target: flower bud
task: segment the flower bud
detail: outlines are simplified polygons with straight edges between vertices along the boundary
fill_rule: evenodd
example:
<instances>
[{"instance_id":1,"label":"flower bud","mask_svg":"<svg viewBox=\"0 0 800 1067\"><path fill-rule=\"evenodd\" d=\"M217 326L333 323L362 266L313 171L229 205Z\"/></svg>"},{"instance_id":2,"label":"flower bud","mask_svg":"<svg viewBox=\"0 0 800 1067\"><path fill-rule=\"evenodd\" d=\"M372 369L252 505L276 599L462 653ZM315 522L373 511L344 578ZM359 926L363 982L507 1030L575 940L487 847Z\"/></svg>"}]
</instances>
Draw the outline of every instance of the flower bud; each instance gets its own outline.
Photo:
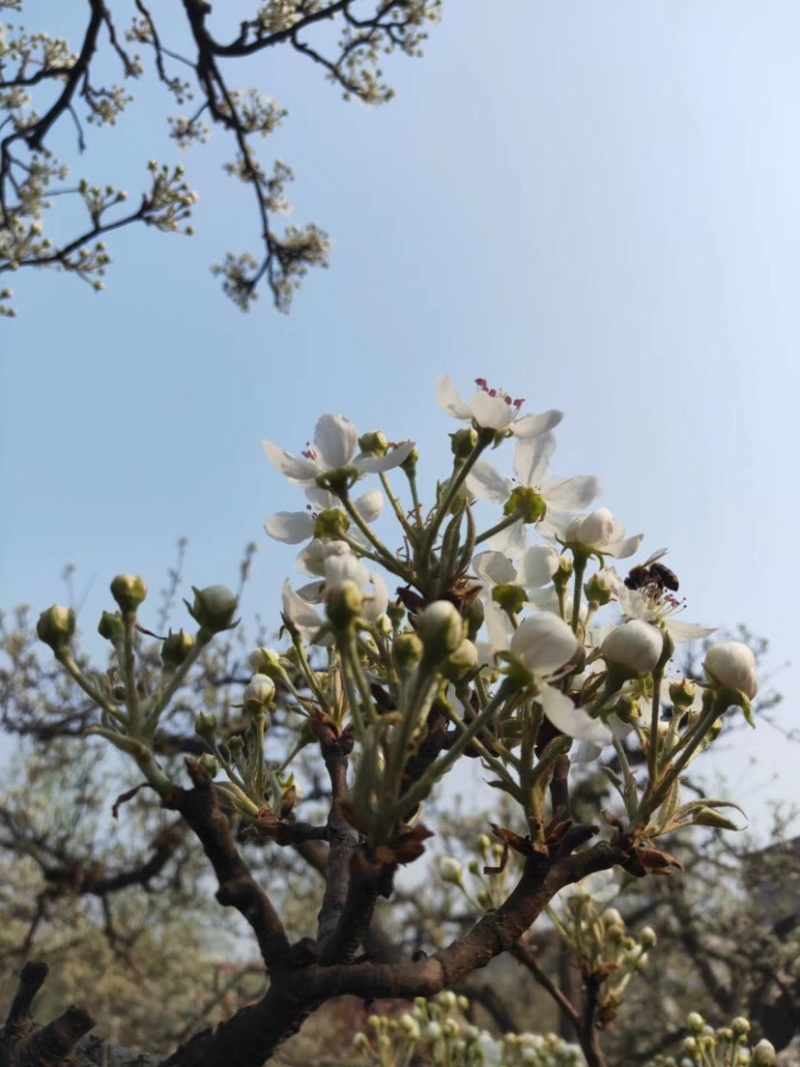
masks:
<instances>
[{"instance_id":1,"label":"flower bud","mask_svg":"<svg viewBox=\"0 0 800 1067\"><path fill-rule=\"evenodd\" d=\"M693 1012L688 1015L687 1020L689 1029L696 1033L701 1033L705 1026L705 1020L698 1012Z\"/></svg>"},{"instance_id":2,"label":"flower bud","mask_svg":"<svg viewBox=\"0 0 800 1067\"><path fill-rule=\"evenodd\" d=\"M419 637L413 633L403 633L396 637L392 645L392 654L395 665L401 671L413 669L422 658L423 650L423 645Z\"/></svg>"},{"instance_id":3,"label":"flower bud","mask_svg":"<svg viewBox=\"0 0 800 1067\"><path fill-rule=\"evenodd\" d=\"M263 647L256 650L249 655L248 662L250 667L254 673L265 674L274 680L284 674L283 670L280 653L275 650L270 648Z\"/></svg>"},{"instance_id":4,"label":"flower bud","mask_svg":"<svg viewBox=\"0 0 800 1067\"><path fill-rule=\"evenodd\" d=\"M119 575L111 581L110 590L123 615L134 615L138 607L145 599L147 595L147 586L141 578L135 575Z\"/></svg>"},{"instance_id":5,"label":"flower bud","mask_svg":"<svg viewBox=\"0 0 800 1067\"><path fill-rule=\"evenodd\" d=\"M58 658L68 650L71 639L74 635L76 624L75 613L71 609L61 606L54 606L41 613L37 625L37 634L40 640L49 646Z\"/></svg>"},{"instance_id":6,"label":"flower bud","mask_svg":"<svg viewBox=\"0 0 800 1067\"><path fill-rule=\"evenodd\" d=\"M122 641L124 636L124 627L121 616L117 611L113 613L104 611L101 616L100 622L98 625L98 633L105 639L115 644Z\"/></svg>"},{"instance_id":7,"label":"flower bud","mask_svg":"<svg viewBox=\"0 0 800 1067\"><path fill-rule=\"evenodd\" d=\"M479 660L477 647L471 640L463 639L457 649L448 657L443 669L443 674L449 681L456 682L469 673L476 670Z\"/></svg>"},{"instance_id":8,"label":"flower bud","mask_svg":"<svg viewBox=\"0 0 800 1067\"><path fill-rule=\"evenodd\" d=\"M210 753L203 753L199 758L198 762L203 769L205 770L212 779L219 773L219 765L218 761L214 755Z\"/></svg>"},{"instance_id":9,"label":"flower bud","mask_svg":"<svg viewBox=\"0 0 800 1067\"><path fill-rule=\"evenodd\" d=\"M352 579L345 579L328 589L326 603L326 614L329 620L336 629L345 629L356 619L360 616L364 603L364 595L358 583Z\"/></svg>"},{"instance_id":10,"label":"flower bud","mask_svg":"<svg viewBox=\"0 0 800 1067\"><path fill-rule=\"evenodd\" d=\"M195 597L193 605L189 605L188 601L184 601L190 613L204 631L214 634L233 628L236 624L233 620L237 608L238 600L231 590L222 585L215 585L199 590L192 586Z\"/></svg>"},{"instance_id":11,"label":"flower bud","mask_svg":"<svg viewBox=\"0 0 800 1067\"><path fill-rule=\"evenodd\" d=\"M600 652L609 667L618 668L626 677L643 677L653 670L661 657L663 646L663 635L658 628L641 620L631 620L616 628L604 639Z\"/></svg>"},{"instance_id":12,"label":"flower bud","mask_svg":"<svg viewBox=\"0 0 800 1067\"><path fill-rule=\"evenodd\" d=\"M358 440L359 447L364 454L380 456L385 456L389 448L389 442L383 433L379 431L374 431L363 434Z\"/></svg>"},{"instance_id":13,"label":"flower bud","mask_svg":"<svg viewBox=\"0 0 800 1067\"><path fill-rule=\"evenodd\" d=\"M450 435L451 441L451 450L454 456L459 459L465 459L472 454L478 443L478 433L474 428L470 427L458 431Z\"/></svg>"},{"instance_id":14,"label":"flower bud","mask_svg":"<svg viewBox=\"0 0 800 1067\"><path fill-rule=\"evenodd\" d=\"M749 1033L751 1028L751 1024L747 1018L740 1016L733 1019L730 1025L734 1035L745 1035Z\"/></svg>"},{"instance_id":15,"label":"flower bud","mask_svg":"<svg viewBox=\"0 0 800 1067\"><path fill-rule=\"evenodd\" d=\"M749 701L754 698L758 690L757 668L754 654L748 646L739 641L727 641L716 644L709 649L704 664L707 673L712 680L721 686L742 692Z\"/></svg>"},{"instance_id":16,"label":"flower bud","mask_svg":"<svg viewBox=\"0 0 800 1067\"><path fill-rule=\"evenodd\" d=\"M227 746L233 759L236 760L242 755L244 748L244 740L241 734L235 734L228 739Z\"/></svg>"},{"instance_id":17,"label":"flower bud","mask_svg":"<svg viewBox=\"0 0 800 1067\"><path fill-rule=\"evenodd\" d=\"M438 865L440 878L444 883L459 886L463 886L463 869L461 864L453 857L444 856L439 858Z\"/></svg>"},{"instance_id":18,"label":"flower bud","mask_svg":"<svg viewBox=\"0 0 800 1067\"><path fill-rule=\"evenodd\" d=\"M604 606L610 602L613 595L612 586L606 573L602 571L596 571L585 584L584 589L588 600L591 604L599 606Z\"/></svg>"},{"instance_id":19,"label":"flower bud","mask_svg":"<svg viewBox=\"0 0 800 1067\"><path fill-rule=\"evenodd\" d=\"M771 1067L776 1061L776 1051L772 1043L766 1039L762 1039L753 1047L753 1064L757 1067Z\"/></svg>"},{"instance_id":20,"label":"flower bud","mask_svg":"<svg viewBox=\"0 0 800 1067\"><path fill-rule=\"evenodd\" d=\"M669 685L669 695L675 707L680 708L689 708L695 701L697 689L695 683L685 678L674 682Z\"/></svg>"},{"instance_id":21,"label":"flower bud","mask_svg":"<svg viewBox=\"0 0 800 1067\"><path fill-rule=\"evenodd\" d=\"M180 629L177 633L170 632L163 642L160 655L162 662L166 668L176 668L183 664L197 643L195 637Z\"/></svg>"},{"instance_id":22,"label":"flower bud","mask_svg":"<svg viewBox=\"0 0 800 1067\"><path fill-rule=\"evenodd\" d=\"M657 940L657 936L654 930L649 926L642 929L639 934L639 941L643 948L650 948L655 947Z\"/></svg>"},{"instance_id":23,"label":"flower bud","mask_svg":"<svg viewBox=\"0 0 800 1067\"><path fill-rule=\"evenodd\" d=\"M195 732L206 741L210 743L213 741L218 725L217 717L210 713L202 712L197 717L195 724Z\"/></svg>"},{"instance_id":24,"label":"flower bud","mask_svg":"<svg viewBox=\"0 0 800 1067\"><path fill-rule=\"evenodd\" d=\"M243 701L245 710L252 714L259 713L271 703L274 697L276 688L273 680L267 674L255 673L244 690Z\"/></svg>"},{"instance_id":25,"label":"flower bud","mask_svg":"<svg viewBox=\"0 0 800 1067\"><path fill-rule=\"evenodd\" d=\"M611 511L605 508L600 508L589 514L574 520L567 527L565 538L566 544L578 544L589 548L606 544L614 533L616 524L615 519Z\"/></svg>"},{"instance_id":26,"label":"flower bud","mask_svg":"<svg viewBox=\"0 0 800 1067\"><path fill-rule=\"evenodd\" d=\"M463 638L464 630L463 620L455 606L448 601L440 600L428 606L419 616L417 632L424 645L426 655L438 660L446 657L458 648Z\"/></svg>"}]
</instances>

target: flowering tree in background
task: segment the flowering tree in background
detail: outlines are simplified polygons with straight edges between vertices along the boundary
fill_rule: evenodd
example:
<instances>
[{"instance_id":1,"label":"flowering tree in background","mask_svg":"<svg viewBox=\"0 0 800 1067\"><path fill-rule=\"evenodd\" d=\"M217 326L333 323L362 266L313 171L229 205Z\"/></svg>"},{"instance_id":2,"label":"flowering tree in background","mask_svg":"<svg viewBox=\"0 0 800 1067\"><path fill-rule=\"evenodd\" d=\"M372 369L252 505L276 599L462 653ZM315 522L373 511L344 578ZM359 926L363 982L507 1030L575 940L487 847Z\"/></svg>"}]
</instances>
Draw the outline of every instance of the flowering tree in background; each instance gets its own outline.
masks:
<instances>
[{"instance_id":1,"label":"flowering tree in background","mask_svg":"<svg viewBox=\"0 0 800 1067\"><path fill-rule=\"evenodd\" d=\"M684 774L739 708L750 721L758 687L755 656L741 641L721 641L708 647L701 684L676 673L675 644L710 632L679 620L678 578L654 556L621 577L615 565L634 556L640 546L605 507L589 512L601 489L595 476L556 478L548 473L561 413L524 414L524 405L481 382L472 403L464 403L448 378L439 380L440 405L464 425L451 435L453 465L426 503L418 481L419 456L412 442L390 444L379 431L363 435L342 415L320 418L312 444L298 456L265 441L266 456L305 496L305 510L275 515L266 522L271 536L303 546L297 563L309 582L283 588L282 643L253 650L236 723L202 710L194 717L198 751L181 766L165 757L164 735L174 708L186 700L186 687L205 650L237 625L237 597L224 586L196 590L189 611L197 627L161 637L158 661L140 645L149 628L146 585L141 578L123 574L110 584L118 610L104 613L98 629L113 649L113 667L98 673L73 653L75 615L58 606L41 613L37 633L88 700L81 728L122 752L136 771L137 784L118 798L117 808L146 788L201 845L217 883L216 902L239 913L251 929L269 987L214 1029L196 1034L170 1055L169 1064L262 1064L320 1005L348 993L370 1001L415 1001L417 1015L358 1039L358 1055L408 1063L420 1038L436 1063L545 1062L552 1049L510 1044L498 1053L477 1033L463 1037L455 1020L433 1016L455 1010L458 1002L431 1001L519 943L545 912L577 951L586 987L578 1041L587 1064L606 1063L598 1038L655 937L647 928L633 937L580 886L588 876L617 869L636 880L681 869L661 840L693 825L735 829L733 800L681 795ZM431 945L398 959L370 940L379 901L393 902L399 868L419 862L432 835L425 808L441 798L442 784L463 759L478 760L486 777L487 833L476 851L472 888L456 861L440 861L445 881L471 897L478 918L444 946ZM43 1029L31 1030L28 1009L46 971L33 963L25 968L3 1039L11 1062L62 1062L94 1023L87 1011L75 1007ZM257 878L244 853L253 844L276 849L322 847L326 877L316 918L292 916L291 932L281 905L286 891L268 863ZM702 1020L694 1044L707 1062L772 1062L775 1053L764 1043L751 1052L741 1020L723 1034L707 1033ZM575 784L610 750L618 769L605 771L618 799L589 818L572 810ZM322 819L298 819L300 792L310 781L326 806ZM512 444L514 478L503 475L494 456ZM378 531L386 501L399 550ZM449 1035L459 1049L436 1046Z\"/></svg>"},{"instance_id":2,"label":"flowering tree in background","mask_svg":"<svg viewBox=\"0 0 800 1067\"><path fill-rule=\"evenodd\" d=\"M419 57L428 26L439 19L441 0L274 0L252 5L249 17L233 16L220 3L215 14L207 0L184 0L181 22L174 27L156 6L137 0L127 6L91 0L84 3L85 23L78 48L41 26L31 29L16 16L41 14L21 0L0 0L0 12L11 20L0 28L0 269L0 275L28 266L60 268L101 289L110 257L105 239L115 230L139 222L164 232L192 233L187 223L196 197L182 169L143 159L144 186L132 207L126 191L82 175L70 178L71 167L60 159L64 137L71 137L79 155L89 148L89 127L114 126L133 101L126 85L152 75L174 105L188 112L169 117L170 136L181 149L207 140L214 126L229 136L232 153L225 170L252 192L260 243L258 252L230 253L212 270L222 277L224 292L246 311L265 283L279 309L288 310L293 292L311 266L326 265L330 241L318 225L276 227L276 217L289 211L285 188L293 178L292 168L278 159L268 168L255 146L282 125L288 111L256 88L234 88L230 70L255 58L271 59L276 50L288 51L318 68L347 98L378 105L393 97L380 66L381 56L396 51ZM6 302L12 293L0 291L0 313L13 313ZM108 82L115 68L126 84ZM72 19L78 5L63 5Z\"/></svg>"}]
</instances>

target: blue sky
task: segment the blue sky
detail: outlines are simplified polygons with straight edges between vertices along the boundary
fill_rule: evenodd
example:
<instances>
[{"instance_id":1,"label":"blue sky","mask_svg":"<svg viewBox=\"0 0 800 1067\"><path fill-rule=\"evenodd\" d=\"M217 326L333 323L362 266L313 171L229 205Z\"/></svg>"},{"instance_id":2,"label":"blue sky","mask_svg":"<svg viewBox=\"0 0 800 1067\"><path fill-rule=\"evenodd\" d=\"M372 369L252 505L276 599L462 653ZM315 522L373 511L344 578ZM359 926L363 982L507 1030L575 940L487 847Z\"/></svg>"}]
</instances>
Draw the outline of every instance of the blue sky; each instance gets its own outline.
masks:
<instances>
[{"instance_id":1,"label":"blue sky","mask_svg":"<svg viewBox=\"0 0 800 1067\"><path fill-rule=\"evenodd\" d=\"M556 2L449 3L421 61L395 56L384 65L398 97L384 108L346 104L315 68L288 55L249 65L234 81L257 84L291 110L284 128L263 146L297 170L290 194L298 222L315 219L332 234L331 270L312 273L288 318L273 312L266 293L248 316L228 303L207 268L227 251L255 247L255 219L245 190L221 172L227 149L221 136L182 157L163 134L157 93L146 87L116 129L100 134L73 172L135 192L149 158L183 163L200 197L192 240L131 229L108 241L115 260L103 295L66 276L26 273L13 277L18 319L0 324L3 523L0 551L0 603L45 606L64 597L59 575L66 562L77 565L76 589L93 582L81 617L88 631L105 603L107 581L119 571L137 571L157 588L182 533L189 538L187 576L195 585L234 581L243 544L262 543L244 610L277 619L277 593L295 555L262 535L264 518L299 501L260 452L262 436L299 450L323 411L347 413L361 428L417 440L432 477L446 460L449 424L433 399L435 375L448 372L466 393L478 375L528 400L529 409L563 408L555 474L597 473L604 479L606 504L652 549L667 545L693 620L730 627L741 621L770 639L786 729L794 725L800 685L793 649L792 557L798 524L800 302L796 294L800 248L800 8L791 2ZM797 801L796 750L767 725L708 764L741 784L745 803L760 808L769 794Z\"/></svg>"}]
</instances>

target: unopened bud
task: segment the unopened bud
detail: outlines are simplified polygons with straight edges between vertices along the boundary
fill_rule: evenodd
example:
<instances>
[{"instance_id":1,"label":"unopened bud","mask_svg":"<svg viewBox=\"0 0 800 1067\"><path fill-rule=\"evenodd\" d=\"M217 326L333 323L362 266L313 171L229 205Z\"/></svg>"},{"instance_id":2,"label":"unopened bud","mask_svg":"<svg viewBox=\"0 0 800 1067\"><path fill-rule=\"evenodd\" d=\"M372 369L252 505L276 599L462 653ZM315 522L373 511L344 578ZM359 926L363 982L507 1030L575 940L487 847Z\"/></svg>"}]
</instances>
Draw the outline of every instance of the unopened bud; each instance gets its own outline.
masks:
<instances>
[{"instance_id":1,"label":"unopened bud","mask_svg":"<svg viewBox=\"0 0 800 1067\"><path fill-rule=\"evenodd\" d=\"M110 590L123 615L134 615L138 607L145 599L147 595L147 586L139 576L130 575L119 575L112 580Z\"/></svg>"},{"instance_id":2,"label":"unopened bud","mask_svg":"<svg viewBox=\"0 0 800 1067\"><path fill-rule=\"evenodd\" d=\"M98 625L98 632L100 636L114 644L122 641L124 636L124 626L121 615L117 612L112 613L104 611L101 616L100 622Z\"/></svg>"},{"instance_id":3,"label":"unopened bud","mask_svg":"<svg viewBox=\"0 0 800 1067\"><path fill-rule=\"evenodd\" d=\"M199 758L198 762L203 769L207 772L212 779L219 773L219 765L218 761L214 755L210 753L204 753Z\"/></svg>"},{"instance_id":4,"label":"unopened bud","mask_svg":"<svg viewBox=\"0 0 800 1067\"><path fill-rule=\"evenodd\" d=\"M776 1051L772 1043L768 1040L762 1039L753 1047L753 1064L757 1067L771 1067L776 1061Z\"/></svg>"},{"instance_id":5,"label":"unopened bud","mask_svg":"<svg viewBox=\"0 0 800 1067\"><path fill-rule=\"evenodd\" d=\"M453 857L444 856L439 858L438 865L440 879L446 884L452 884L458 886L463 885L463 869L461 864Z\"/></svg>"},{"instance_id":6,"label":"unopened bud","mask_svg":"<svg viewBox=\"0 0 800 1067\"><path fill-rule=\"evenodd\" d=\"M689 708L694 702L697 690L695 683L685 678L678 681L672 682L669 686L669 694L674 706L678 708Z\"/></svg>"},{"instance_id":7,"label":"unopened bud","mask_svg":"<svg viewBox=\"0 0 800 1067\"><path fill-rule=\"evenodd\" d=\"M197 717L195 724L195 732L205 740L210 741L214 739L218 724L218 720L213 714L202 712Z\"/></svg>"},{"instance_id":8,"label":"unopened bud","mask_svg":"<svg viewBox=\"0 0 800 1067\"><path fill-rule=\"evenodd\" d=\"M423 643L426 655L437 660L444 659L458 648L464 636L464 622L455 606L448 601L440 600L428 606L419 617L417 629L418 635Z\"/></svg>"},{"instance_id":9,"label":"unopened bud","mask_svg":"<svg viewBox=\"0 0 800 1067\"><path fill-rule=\"evenodd\" d=\"M748 646L741 642L729 641L716 644L709 649L703 665L712 681L726 688L740 691L749 701L754 698L758 690L757 666L754 654Z\"/></svg>"},{"instance_id":10,"label":"unopened bud","mask_svg":"<svg viewBox=\"0 0 800 1067\"><path fill-rule=\"evenodd\" d=\"M478 443L478 433L473 427L460 430L450 435L451 441L451 450L454 456L459 459L466 459L473 453Z\"/></svg>"},{"instance_id":11,"label":"unopened bud","mask_svg":"<svg viewBox=\"0 0 800 1067\"><path fill-rule=\"evenodd\" d=\"M613 594L611 584L605 572L597 570L585 584L584 588L588 601L592 604L598 606L604 606L610 602Z\"/></svg>"},{"instance_id":12,"label":"unopened bud","mask_svg":"<svg viewBox=\"0 0 800 1067\"><path fill-rule=\"evenodd\" d=\"M383 433L379 431L374 431L363 434L359 439L358 443L361 450L364 454L380 456L384 456L388 452L389 446L389 442Z\"/></svg>"},{"instance_id":13,"label":"unopened bud","mask_svg":"<svg viewBox=\"0 0 800 1067\"><path fill-rule=\"evenodd\" d=\"M243 691L243 701L245 710L252 714L256 714L264 710L273 700L276 688L273 680L266 674L256 673Z\"/></svg>"},{"instance_id":14,"label":"unopened bud","mask_svg":"<svg viewBox=\"0 0 800 1067\"><path fill-rule=\"evenodd\" d=\"M337 583L334 588L329 589L326 602L326 614L329 620L336 629L347 629L354 620L360 616L364 602L364 595L358 583L351 579L346 579Z\"/></svg>"},{"instance_id":15,"label":"unopened bud","mask_svg":"<svg viewBox=\"0 0 800 1067\"><path fill-rule=\"evenodd\" d=\"M392 645L392 654L396 667L402 671L413 669L421 659L424 650L422 642L416 634L410 633L404 633L397 636Z\"/></svg>"},{"instance_id":16,"label":"unopened bud","mask_svg":"<svg viewBox=\"0 0 800 1067\"><path fill-rule=\"evenodd\" d=\"M170 632L163 642L161 650L161 660L166 668L176 668L183 664L197 643L195 637L180 629L177 633Z\"/></svg>"},{"instance_id":17,"label":"unopened bud","mask_svg":"<svg viewBox=\"0 0 800 1067\"><path fill-rule=\"evenodd\" d=\"M663 636L658 628L641 620L631 620L611 631L601 645L601 654L609 666L615 668L627 677L643 677L653 670L661 657L663 646Z\"/></svg>"},{"instance_id":18,"label":"unopened bud","mask_svg":"<svg viewBox=\"0 0 800 1067\"><path fill-rule=\"evenodd\" d=\"M70 642L74 634L76 625L75 614L73 610L62 606L54 606L41 613L37 625L37 634L40 640L49 646L58 658L68 650Z\"/></svg>"},{"instance_id":19,"label":"unopened bud","mask_svg":"<svg viewBox=\"0 0 800 1067\"><path fill-rule=\"evenodd\" d=\"M199 590L192 586L195 597L193 605L189 605L188 601L184 601L190 613L202 629L213 634L232 628L237 624L233 621L238 602L236 597L231 590L222 585L215 585Z\"/></svg>"},{"instance_id":20,"label":"unopened bud","mask_svg":"<svg viewBox=\"0 0 800 1067\"><path fill-rule=\"evenodd\" d=\"M472 641L464 639L455 651L448 658L443 667L443 674L449 681L456 682L478 667L478 649Z\"/></svg>"},{"instance_id":21,"label":"unopened bud","mask_svg":"<svg viewBox=\"0 0 800 1067\"><path fill-rule=\"evenodd\" d=\"M281 663L281 657L279 652L270 648L262 647L251 653L248 660L250 668L256 673L265 674L274 679L281 676L284 672Z\"/></svg>"}]
</instances>

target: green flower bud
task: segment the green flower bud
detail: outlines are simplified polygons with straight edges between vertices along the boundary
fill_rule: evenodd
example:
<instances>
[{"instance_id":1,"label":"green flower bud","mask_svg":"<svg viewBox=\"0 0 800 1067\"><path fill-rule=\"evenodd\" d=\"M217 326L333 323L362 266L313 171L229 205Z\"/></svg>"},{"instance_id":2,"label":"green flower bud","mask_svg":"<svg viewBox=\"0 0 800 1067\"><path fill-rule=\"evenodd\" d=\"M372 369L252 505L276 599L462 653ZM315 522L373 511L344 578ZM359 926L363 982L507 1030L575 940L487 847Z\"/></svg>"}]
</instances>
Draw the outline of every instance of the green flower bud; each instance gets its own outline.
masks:
<instances>
[{"instance_id":1,"label":"green flower bud","mask_svg":"<svg viewBox=\"0 0 800 1067\"><path fill-rule=\"evenodd\" d=\"M517 486L511 492L503 510L504 516L518 515L524 523L529 524L541 521L546 515L547 507L544 499L541 494L531 487Z\"/></svg>"},{"instance_id":2,"label":"green flower bud","mask_svg":"<svg viewBox=\"0 0 800 1067\"><path fill-rule=\"evenodd\" d=\"M198 762L209 775L213 779L219 772L219 765L218 761L214 755L210 753L204 753L199 758Z\"/></svg>"},{"instance_id":3,"label":"green flower bud","mask_svg":"<svg viewBox=\"0 0 800 1067\"><path fill-rule=\"evenodd\" d=\"M40 640L49 646L59 659L68 649L76 627L75 613L71 609L61 606L54 606L41 613L37 625L37 634Z\"/></svg>"},{"instance_id":4,"label":"green flower bud","mask_svg":"<svg viewBox=\"0 0 800 1067\"><path fill-rule=\"evenodd\" d=\"M701 1033L705 1027L705 1020L698 1012L691 1012L687 1019L688 1025L690 1030L695 1033Z\"/></svg>"},{"instance_id":5,"label":"green flower bud","mask_svg":"<svg viewBox=\"0 0 800 1067\"><path fill-rule=\"evenodd\" d=\"M468 458L474 451L478 443L478 433L473 427L460 430L450 435L451 441L451 451L455 457L462 460Z\"/></svg>"},{"instance_id":6,"label":"green flower bud","mask_svg":"<svg viewBox=\"0 0 800 1067\"><path fill-rule=\"evenodd\" d=\"M614 711L620 720L630 725L637 725L641 720L641 713L639 701L629 696L622 696L618 701L614 707Z\"/></svg>"},{"instance_id":7,"label":"green flower bud","mask_svg":"<svg viewBox=\"0 0 800 1067\"><path fill-rule=\"evenodd\" d=\"M379 431L374 431L363 434L358 441L359 447L363 453L368 455L385 456L389 449L389 442L383 433Z\"/></svg>"},{"instance_id":8,"label":"green flower bud","mask_svg":"<svg viewBox=\"0 0 800 1067\"><path fill-rule=\"evenodd\" d=\"M392 654L395 665L401 671L411 670L418 664L423 654L423 643L415 633L404 633L398 635L395 639L392 646Z\"/></svg>"},{"instance_id":9,"label":"green flower bud","mask_svg":"<svg viewBox=\"0 0 800 1067\"><path fill-rule=\"evenodd\" d=\"M269 648L263 647L256 650L250 655L248 660L250 668L256 673L265 674L274 680L281 677L284 672L281 663L281 657L279 652Z\"/></svg>"},{"instance_id":10,"label":"green flower bud","mask_svg":"<svg viewBox=\"0 0 800 1067\"><path fill-rule=\"evenodd\" d=\"M484 622L485 612L484 604L482 600L476 598L470 602L464 611L464 616L467 627L467 637L474 642Z\"/></svg>"},{"instance_id":11,"label":"green flower bud","mask_svg":"<svg viewBox=\"0 0 800 1067\"><path fill-rule=\"evenodd\" d=\"M239 733L230 737L227 742L227 746L233 759L236 760L242 755L244 748L244 739Z\"/></svg>"},{"instance_id":12,"label":"green flower bud","mask_svg":"<svg viewBox=\"0 0 800 1067\"><path fill-rule=\"evenodd\" d=\"M608 577L604 571L596 571L584 585L584 589L588 600L591 604L599 606L607 605L612 599L612 589Z\"/></svg>"},{"instance_id":13,"label":"green flower bud","mask_svg":"<svg viewBox=\"0 0 800 1067\"><path fill-rule=\"evenodd\" d=\"M103 611L100 622L98 625L98 632L100 636L114 644L122 641L124 636L124 626L121 615L117 612L113 613Z\"/></svg>"},{"instance_id":14,"label":"green flower bud","mask_svg":"<svg viewBox=\"0 0 800 1067\"><path fill-rule=\"evenodd\" d=\"M139 606L145 599L147 595L147 586L139 576L130 575L119 575L112 580L110 590L123 615L128 616L134 615Z\"/></svg>"},{"instance_id":15,"label":"green flower bud","mask_svg":"<svg viewBox=\"0 0 800 1067\"><path fill-rule=\"evenodd\" d=\"M464 621L455 606L448 601L440 600L428 606L419 617L417 629L418 635L424 645L426 656L439 660L444 659L458 648L464 636Z\"/></svg>"},{"instance_id":16,"label":"green flower bud","mask_svg":"<svg viewBox=\"0 0 800 1067\"><path fill-rule=\"evenodd\" d=\"M195 732L201 737L208 742L213 741L218 725L218 720L213 714L202 712L198 716L195 722Z\"/></svg>"},{"instance_id":17,"label":"green flower bud","mask_svg":"<svg viewBox=\"0 0 800 1067\"><path fill-rule=\"evenodd\" d=\"M195 637L181 630L174 634L171 630L163 642L160 655L163 665L167 668L176 668L183 664L197 643Z\"/></svg>"},{"instance_id":18,"label":"green flower bud","mask_svg":"<svg viewBox=\"0 0 800 1067\"><path fill-rule=\"evenodd\" d=\"M657 943L657 936L654 930L649 926L641 929L639 936L640 943L643 948L653 948Z\"/></svg>"},{"instance_id":19,"label":"green flower bud","mask_svg":"<svg viewBox=\"0 0 800 1067\"><path fill-rule=\"evenodd\" d=\"M689 708L694 702L697 690L695 683L685 678L678 681L672 682L669 686L669 694L673 704L677 708Z\"/></svg>"},{"instance_id":20,"label":"green flower bud","mask_svg":"<svg viewBox=\"0 0 800 1067\"><path fill-rule=\"evenodd\" d=\"M215 585L199 590L192 586L195 597L193 605L189 605L188 601L184 601L190 613L204 631L214 634L234 627L237 623L233 621L238 603L236 596L226 587L222 585Z\"/></svg>"}]
</instances>

